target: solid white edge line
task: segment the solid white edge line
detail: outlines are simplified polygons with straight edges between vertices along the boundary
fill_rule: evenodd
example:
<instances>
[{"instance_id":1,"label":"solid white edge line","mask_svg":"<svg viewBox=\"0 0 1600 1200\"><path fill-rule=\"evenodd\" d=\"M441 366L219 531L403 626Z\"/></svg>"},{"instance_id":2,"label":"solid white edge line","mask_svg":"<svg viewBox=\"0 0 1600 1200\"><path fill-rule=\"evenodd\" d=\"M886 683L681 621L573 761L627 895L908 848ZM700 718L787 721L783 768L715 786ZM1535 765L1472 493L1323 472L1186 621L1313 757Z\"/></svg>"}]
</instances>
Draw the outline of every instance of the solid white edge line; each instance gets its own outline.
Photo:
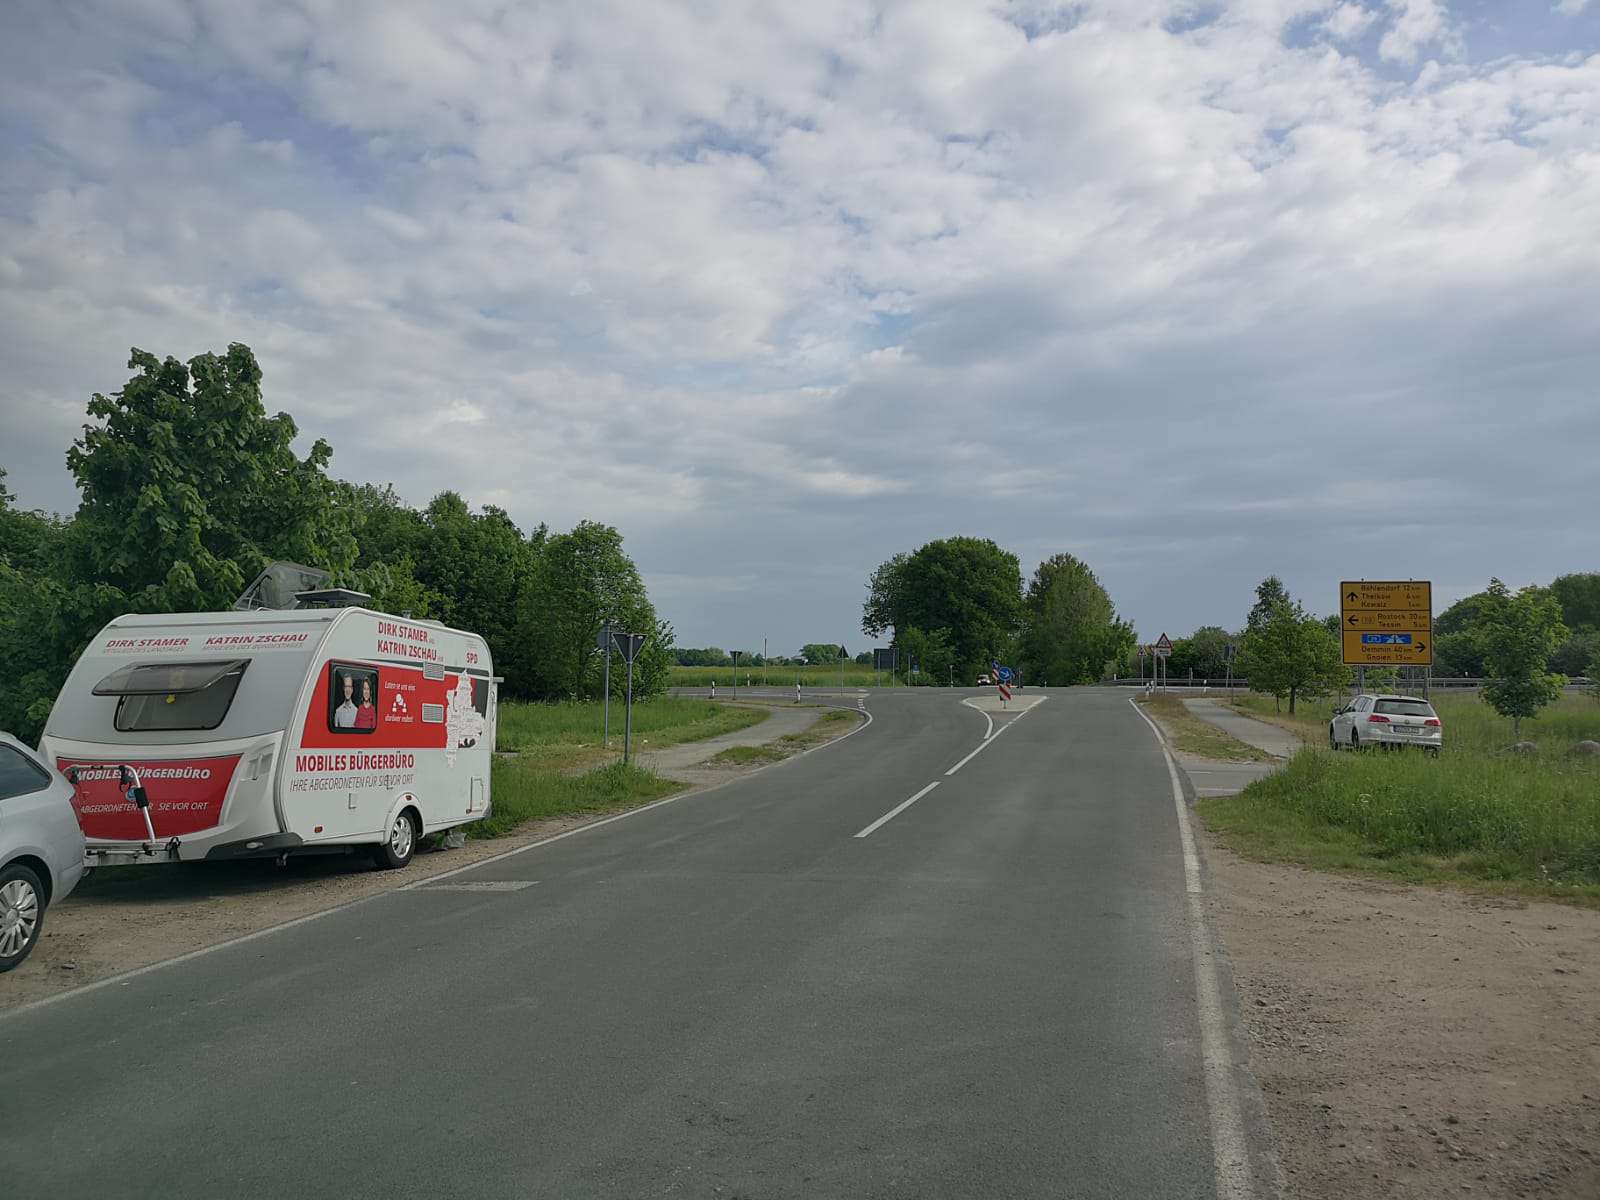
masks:
<instances>
[{"instance_id":1,"label":"solid white edge line","mask_svg":"<svg viewBox=\"0 0 1600 1200\"><path fill-rule=\"evenodd\" d=\"M1196 982L1197 1016L1200 1029L1204 1080L1211 1131L1218 1200L1252 1200L1256 1195L1247 1146L1240 1097L1234 1082L1221 987L1207 939L1199 862L1178 769L1160 727L1129 697L1129 703L1155 734L1167 767L1173 795L1183 855L1191 949Z\"/></svg>"},{"instance_id":2,"label":"solid white edge line","mask_svg":"<svg viewBox=\"0 0 1600 1200\"><path fill-rule=\"evenodd\" d=\"M938 780L928 784L916 793L877 819L854 835L855 838L865 838L940 785Z\"/></svg>"},{"instance_id":3,"label":"solid white edge line","mask_svg":"<svg viewBox=\"0 0 1600 1200\"><path fill-rule=\"evenodd\" d=\"M952 776L987 747L1001 735L1045 702L1049 697L1043 697L1027 708L1020 711L991 737L987 734L977 747L944 773L946 777Z\"/></svg>"},{"instance_id":4,"label":"solid white edge line","mask_svg":"<svg viewBox=\"0 0 1600 1200\"><path fill-rule=\"evenodd\" d=\"M871 713L842 705L822 705L860 713L867 718L852 731L779 762L768 765L726 782L703 788L693 788L661 799L459 867L310 913L173 957L127 970L87 984L8 1009L0 1010L0 1022L117 984L125 984L138 977L283 931L404 891L415 890L550 844L692 796L702 796L745 781L763 771L777 768L838 744L867 728L873 721Z\"/></svg>"},{"instance_id":5,"label":"solid white edge line","mask_svg":"<svg viewBox=\"0 0 1600 1200\"><path fill-rule=\"evenodd\" d=\"M987 724L984 739L986 741L993 735L994 723L989 713L976 707L969 698L961 702L963 706L969 707L976 711L985 718Z\"/></svg>"}]
</instances>

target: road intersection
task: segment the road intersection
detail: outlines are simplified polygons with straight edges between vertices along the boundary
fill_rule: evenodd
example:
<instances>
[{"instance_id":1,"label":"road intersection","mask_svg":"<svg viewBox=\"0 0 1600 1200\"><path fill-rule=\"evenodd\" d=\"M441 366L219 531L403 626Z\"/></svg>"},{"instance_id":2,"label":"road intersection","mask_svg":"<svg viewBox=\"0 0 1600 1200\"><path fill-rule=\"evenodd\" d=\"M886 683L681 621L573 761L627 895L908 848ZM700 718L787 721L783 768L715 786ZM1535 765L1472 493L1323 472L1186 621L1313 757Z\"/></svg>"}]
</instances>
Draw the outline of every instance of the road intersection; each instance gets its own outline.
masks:
<instances>
[{"instance_id":1,"label":"road intersection","mask_svg":"<svg viewBox=\"0 0 1600 1200\"><path fill-rule=\"evenodd\" d=\"M0 1146L18 1195L164 1196L928 1196L1237 1197L1271 1194L1273 1168L1231 1012L1233 989L1205 923L1198 862L1179 825L1185 802L1164 749L1123 691L1079 689L1030 694L1038 706L979 712L947 690L874 692L870 726L836 744L718 788L697 792L322 917L0 1017L8 1100Z\"/></svg>"}]
</instances>

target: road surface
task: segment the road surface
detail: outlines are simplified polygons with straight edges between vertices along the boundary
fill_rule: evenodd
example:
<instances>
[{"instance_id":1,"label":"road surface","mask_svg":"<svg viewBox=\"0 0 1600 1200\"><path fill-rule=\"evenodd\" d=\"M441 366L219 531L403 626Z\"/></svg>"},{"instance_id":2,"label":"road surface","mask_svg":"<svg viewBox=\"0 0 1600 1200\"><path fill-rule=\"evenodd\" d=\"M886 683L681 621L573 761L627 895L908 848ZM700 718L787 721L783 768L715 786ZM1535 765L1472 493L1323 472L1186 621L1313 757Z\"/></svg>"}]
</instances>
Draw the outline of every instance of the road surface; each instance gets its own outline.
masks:
<instances>
[{"instance_id":1,"label":"road surface","mask_svg":"<svg viewBox=\"0 0 1600 1200\"><path fill-rule=\"evenodd\" d=\"M457 874L0 1019L0 1151L9 1195L36 1197L914 1197L1210 1197L1218 1194L1216 1082L1231 1075L1195 970L1196 938L1168 763L1124 691L1060 690L1024 716L981 713L960 703L965 693L929 690L870 695L871 724L847 740L714 791L694 794Z\"/></svg>"}]
</instances>

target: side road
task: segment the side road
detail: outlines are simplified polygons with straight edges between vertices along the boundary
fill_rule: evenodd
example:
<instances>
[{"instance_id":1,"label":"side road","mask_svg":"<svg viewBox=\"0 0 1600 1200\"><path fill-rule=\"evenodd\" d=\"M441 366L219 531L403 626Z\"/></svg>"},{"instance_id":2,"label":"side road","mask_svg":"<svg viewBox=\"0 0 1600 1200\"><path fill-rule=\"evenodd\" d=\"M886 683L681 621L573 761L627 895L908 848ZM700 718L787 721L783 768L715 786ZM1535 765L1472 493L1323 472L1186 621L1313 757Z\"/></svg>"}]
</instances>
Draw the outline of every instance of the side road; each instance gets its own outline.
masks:
<instances>
[{"instance_id":1,"label":"side road","mask_svg":"<svg viewBox=\"0 0 1600 1200\"><path fill-rule=\"evenodd\" d=\"M424 880L604 819L609 812L599 811L529 821L503 837L470 839L463 847L444 851L423 847L403 871L374 871L364 856L335 856L292 859L282 868L270 859L217 864L201 862L121 871L117 876L91 880L47 915L44 936L24 966L0 978L0 1011L70 990L107 976L145 966ZM678 796L747 776L761 767L724 767L712 774L685 769L729 745L759 745L808 729L830 710L824 707L776 708L769 720L734 733L663 749L656 763L641 755L641 764L687 785ZM860 726L841 723L836 733L846 735Z\"/></svg>"},{"instance_id":2,"label":"side road","mask_svg":"<svg viewBox=\"0 0 1600 1200\"><path fill-rule=\"evenodd\" d=\"M1240 741L1257 748L1278 759L1291 758L1303 745L1301 738L1292 731L1242 714L1208 699L1185 699L1185 706L1194 715Z\"/></svg>"}]
</instances>

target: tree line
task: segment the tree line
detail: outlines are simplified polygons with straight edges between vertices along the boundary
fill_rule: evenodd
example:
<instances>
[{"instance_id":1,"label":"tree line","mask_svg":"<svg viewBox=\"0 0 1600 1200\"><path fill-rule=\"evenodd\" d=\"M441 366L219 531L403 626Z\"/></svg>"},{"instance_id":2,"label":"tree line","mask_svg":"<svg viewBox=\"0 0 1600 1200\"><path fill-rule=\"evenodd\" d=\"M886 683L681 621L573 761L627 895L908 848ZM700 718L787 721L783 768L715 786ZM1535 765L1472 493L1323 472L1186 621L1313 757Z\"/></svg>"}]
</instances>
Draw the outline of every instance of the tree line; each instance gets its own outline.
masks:
<instances>
[{"instance_id":1,"label":"tree line","mask_svg":"<svg viewBox=\"0 0 1600 1200\"><path fill-rule=\"evenodd\" d=\"M1434 621L1434 674L1482 678L1484 699L1520 731L1520 724L1554 701L1571 675L1600 676L1600 573L1577 573L1560 576L1547 587L1529 586L1514 591L1497 578L1486 589L1454 603ZM1217 626L1204 626L1174 642L1167 668L1172 676L1216 680L1228 673L1227 647L1236 649L1231 673L1248 678L1251 688L1287 700L1292 713L1300 696L1324 695L1349 685L1351 671L1342 662L1338 614L1318 618L1290 596L1280 579L1271 575L1257 586L1256 597L1242 630L1233 634ZM1365 680L1369 690L1395 690L1401 685L1398 669L1368 667ZM1121 664L1130 674L1143 668L1131 654Z\"/></svg>"},{"instance_id":2,"label":"tree line","mask_svg":"<svg viewBox=\"0 0 1600 1200\"><path fill-rule=\"evenodd\" d=\"M806 643L797 655L765 655L759 652L730 651L717 647L678 647L674 652L677 665L688 667L729 667L734 666L736 654L738 665L757 667L764 666L833 665L852 661L845 646L822 643ZM871 665L872 657L871 652L865 652L854 659L857 664Z\"/></svg>"},{"instance_id":3,"label":"tree line","mask_svg":"<svg viewBox=\"0 0 1600 1200\"><path fill-rule=\"evenodd\" d=\"M969 684L994 661L1020 668L1025 681L1058 686L1094 682L1135 643L1132 625L1118 617L1109 595L1087 564L1070 554L1057 554L1040 563L1025 587L1019 558L991 540L958 536L928 542L917 550L898 554L879 566L868 579L861 630L872 638L892 632L898 661L918 667L914 682L935 685L955 680Z\"/></svg>"},{"instance_id":4,"label":"tree line","mask_svg":"<svg viewBox=\"0 0 1600 1200\"><path fill-rule=\"evenodd\" d=\"M249 347L232 343L224 354L203 353L185 363L134 349L128 365L135 372L119 392L90 398L83 434L66 453L82 497L68 519L16 507L0 463L0 661L7 662L7 683L0 691L0 727L31 740L37 736L71 665L92 635L117 614L226 610L265 564L280 558L327 570L336 583L372 594L374 608L470 629L486 637L510 697L544 700L598 695L602 658L595 649L603 615L650 638L635 669L636 694L664 690L673 653L673 627L658 617L617 529L588 520L563 533L540 525L526 534L498 507L473 511L457 492L443 491L421 510L405 504L391 486L356 485L328 475L333 447L319 438L302 458L291 448L298 429L287 412L268 416L261 394L262 371Z\"/></svg>"}]
</instances>

